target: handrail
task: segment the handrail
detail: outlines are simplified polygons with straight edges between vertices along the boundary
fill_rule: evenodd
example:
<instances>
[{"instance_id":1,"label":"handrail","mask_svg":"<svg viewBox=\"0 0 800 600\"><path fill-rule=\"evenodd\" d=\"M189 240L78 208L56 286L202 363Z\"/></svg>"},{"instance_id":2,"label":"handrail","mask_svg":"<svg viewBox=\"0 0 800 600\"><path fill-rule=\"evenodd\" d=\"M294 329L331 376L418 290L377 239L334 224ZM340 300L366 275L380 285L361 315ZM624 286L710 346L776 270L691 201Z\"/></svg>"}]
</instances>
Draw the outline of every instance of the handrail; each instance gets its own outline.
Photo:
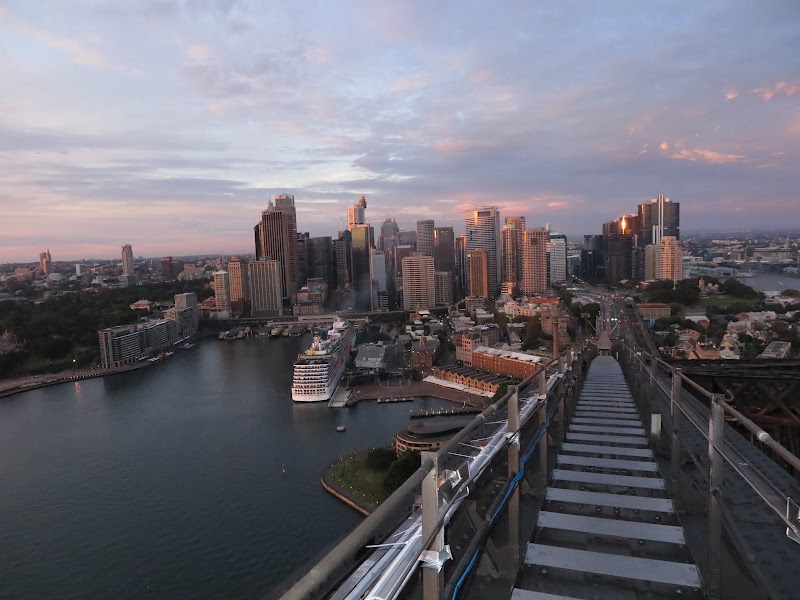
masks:
<instances>
[{"instance_id":1,"label":"handrail","mask_svg":"<svg viewBox=\"0 0 800 600\"><path fill-rule=\"evenodd\" d=\"M371 514L304 575L282 595L283 600L308 598L319 592L322 585L330 584L329 579L341 565L345 558L353 555L364 548L382 525L384 520L401 507L406 500L418 487L434 467L434 461L426 459L416 471ZM567 348L557 356L541 362L535 372L519 384L515 390L509 390L504 396L481 412L466 426L437 451L438 458L443 458L477 428L487 422L490 417L506 406L513 393L517 393L529 387L543 373L569 355L573 348ZM433 536L420 547L425 551L432 541ZM435 531L442 526L441 519Z\"/></svg>"}]
</instances>

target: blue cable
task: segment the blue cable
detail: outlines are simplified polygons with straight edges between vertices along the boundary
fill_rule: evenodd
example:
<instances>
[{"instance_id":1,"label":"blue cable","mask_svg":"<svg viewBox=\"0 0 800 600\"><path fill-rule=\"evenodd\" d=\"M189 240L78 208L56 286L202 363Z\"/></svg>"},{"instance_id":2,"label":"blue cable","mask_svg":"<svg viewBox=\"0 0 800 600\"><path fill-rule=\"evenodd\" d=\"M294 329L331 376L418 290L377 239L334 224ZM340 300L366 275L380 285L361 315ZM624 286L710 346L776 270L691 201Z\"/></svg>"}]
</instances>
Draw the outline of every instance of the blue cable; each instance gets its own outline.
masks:
<instances>
[{"instance_id":1,"label":"blue cable","mask_svg":"<svg viewBox=\"0 0 800 600\"><path fill-rule=\"evenodd\" d=\"M527 452L521 459L521 465L520 470L511 481L507 491L491 518L487 527L491 527L498 516L504 507L508 499L524 476L527 463L537 448L539 443L550 425L549 418L552 414L548 418L547 422L542 425L531 443ZM455 586L451 600L455 600L461 587L473 568L482 548L478 546L464 572Z\"/></svg>"}]
</instances>

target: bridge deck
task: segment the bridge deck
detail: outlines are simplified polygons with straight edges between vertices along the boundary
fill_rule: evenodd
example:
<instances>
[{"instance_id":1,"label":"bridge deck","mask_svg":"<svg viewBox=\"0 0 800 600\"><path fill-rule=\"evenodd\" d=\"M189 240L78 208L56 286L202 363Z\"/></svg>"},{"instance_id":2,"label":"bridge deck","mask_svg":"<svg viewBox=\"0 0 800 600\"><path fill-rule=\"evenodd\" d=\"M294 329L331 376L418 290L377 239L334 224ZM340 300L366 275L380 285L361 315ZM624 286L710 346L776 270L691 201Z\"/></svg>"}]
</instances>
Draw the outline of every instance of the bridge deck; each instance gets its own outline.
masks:
<instances>
[{"instance_id":1,"label":"bridge deck","mask_svg":"<svg viewBox=\"0 0 800 600\"><path fill-rule=\"evenodd\" d=\"M567 433L567 441L562 445L541 512L512 596L516 600L552 599L565 600L593 598L630 600L672 598L678 593L690 598L704 598L700 576L687 550L684 533L665 490L665 485L647 441L638 413L618 363L610 357L598 357L592 363L577 405L576 416Z\"/></svg>"}]
</instances>

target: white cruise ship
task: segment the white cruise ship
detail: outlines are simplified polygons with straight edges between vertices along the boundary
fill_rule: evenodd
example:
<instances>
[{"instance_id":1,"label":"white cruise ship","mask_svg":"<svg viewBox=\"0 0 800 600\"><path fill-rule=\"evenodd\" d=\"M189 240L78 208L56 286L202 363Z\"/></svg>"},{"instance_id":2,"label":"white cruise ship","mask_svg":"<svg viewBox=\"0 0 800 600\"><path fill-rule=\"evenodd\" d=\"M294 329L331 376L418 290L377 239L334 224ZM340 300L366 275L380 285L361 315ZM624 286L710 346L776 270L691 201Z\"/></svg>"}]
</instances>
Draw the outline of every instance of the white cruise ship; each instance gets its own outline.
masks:
<instances>
[{"instance_id":1,"label":"white cruise ship","mask_svg":"<svg viewBox=\"0 0 800 600\"><path fill-rule=\"evenodd\" d=\"M292 399L296 402L328 401L333 394L345 369L347 360L356 334L355 327L348 321L337 320L328 332L326 340L315 336L310 347L297 357L294 366L292 392Z\"/></svg>"}]
</instances>

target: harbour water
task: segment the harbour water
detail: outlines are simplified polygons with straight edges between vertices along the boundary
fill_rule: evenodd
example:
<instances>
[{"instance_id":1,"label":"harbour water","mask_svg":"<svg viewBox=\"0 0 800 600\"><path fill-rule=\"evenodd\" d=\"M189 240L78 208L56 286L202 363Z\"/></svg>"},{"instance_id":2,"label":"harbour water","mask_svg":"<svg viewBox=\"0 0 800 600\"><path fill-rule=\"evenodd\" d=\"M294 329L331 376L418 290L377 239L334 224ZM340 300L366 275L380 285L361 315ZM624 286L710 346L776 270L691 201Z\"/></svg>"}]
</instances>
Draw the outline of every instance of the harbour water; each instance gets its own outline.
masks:
<instances>
[{"instance_id":1,"label":"harbour water","mask_svg":"<svg viewBox=\"0 0 800 600\"><path fill-rule=\"evenodd\" d=\"M363 403L346 409L330 409L324 404L294 404L290 392L293 359L311 341L306 337L271 340L207 341L173 356L163 364L142 371L39 389L0 400L0 475L4 490L0 496L0 598L260 598L313 556L352 529L363 518L323 491L318 480L323 468L348 450L390 443L397 429L408 422L409 409L445 407L442 401L428 400L396 404ZM337 425L346 425L346 433L336 433Z\"/></svg>"},{"instance_id":2,"label":"harbour water","mask_svg":"<svg viewBox=\"0 0 800 600\"><path fill-rule=\"evenodd\" d=\"M762 273L756 272L753 277L740 278L740 281L749 286L760 291L782 291L788 289L793 289L800 290L800 278L791 276L768 273Z\"/></svg>"}]
</instances>

